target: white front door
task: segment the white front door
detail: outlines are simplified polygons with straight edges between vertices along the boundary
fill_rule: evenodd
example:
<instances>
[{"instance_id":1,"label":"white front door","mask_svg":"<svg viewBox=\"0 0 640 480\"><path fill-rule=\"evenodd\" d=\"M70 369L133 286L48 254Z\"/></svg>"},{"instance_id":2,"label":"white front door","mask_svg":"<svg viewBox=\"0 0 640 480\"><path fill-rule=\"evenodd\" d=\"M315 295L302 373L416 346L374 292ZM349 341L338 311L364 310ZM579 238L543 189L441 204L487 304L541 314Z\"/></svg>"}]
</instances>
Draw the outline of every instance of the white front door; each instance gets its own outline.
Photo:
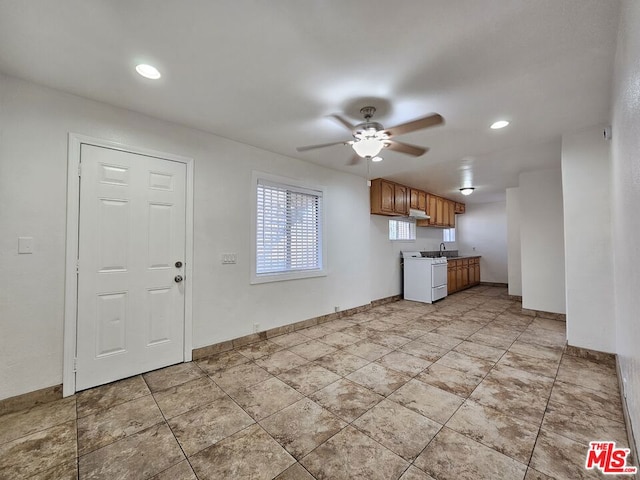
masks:
<instances>
[{"instance_id":1,"label":"white front door","mask_svg":"<svg viewBox=\"0 0 640 480\"><path fill-rule=\"evenodd\" d=\"M186 164L178 162L91 145L81 144L81 157L78 275L76 390L81 390L183 361L185 282L176 276L184 276L186 225Z\"/></svg>"}]
</instances>

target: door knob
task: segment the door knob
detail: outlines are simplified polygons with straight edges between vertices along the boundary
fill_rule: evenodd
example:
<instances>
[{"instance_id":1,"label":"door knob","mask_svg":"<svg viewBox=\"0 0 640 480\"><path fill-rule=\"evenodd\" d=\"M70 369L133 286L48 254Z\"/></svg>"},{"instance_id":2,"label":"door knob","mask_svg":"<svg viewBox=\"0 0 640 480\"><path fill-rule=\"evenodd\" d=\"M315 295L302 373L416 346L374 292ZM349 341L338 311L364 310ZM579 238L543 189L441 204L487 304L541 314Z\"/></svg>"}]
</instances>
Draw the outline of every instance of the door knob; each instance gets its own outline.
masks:
<instances>
[{"instance_id":1,"label":"door knob","mask_svg":"<svg viewBox=\"0 0 640 480\"><path fill-rule=\"evenodd\" d=\"M179 283L183 281L183 277L181 275L177 275L176 277L175 275L174 281L177 283Z\"/></svg>"}]
</instances>

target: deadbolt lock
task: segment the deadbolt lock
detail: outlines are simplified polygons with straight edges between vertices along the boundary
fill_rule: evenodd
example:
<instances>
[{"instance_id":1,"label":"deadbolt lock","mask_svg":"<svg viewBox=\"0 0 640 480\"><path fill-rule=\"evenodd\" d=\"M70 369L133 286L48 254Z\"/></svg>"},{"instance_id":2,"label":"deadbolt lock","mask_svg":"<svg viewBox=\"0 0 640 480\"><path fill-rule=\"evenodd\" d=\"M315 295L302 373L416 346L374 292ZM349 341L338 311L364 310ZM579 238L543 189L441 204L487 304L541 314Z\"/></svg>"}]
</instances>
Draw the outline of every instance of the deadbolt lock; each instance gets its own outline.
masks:
<instances>
[{"instance_id":1,"label":"deadbolt lock","mask_svg":"<svg viewBox=\"0 0 640 480\"><path fill-rule=\"evenodd\" d=\"M183 265L184 264L180 261L178 261L175 263L175 267L177 268L181 268Z\"/></svg>"}]
</instances>

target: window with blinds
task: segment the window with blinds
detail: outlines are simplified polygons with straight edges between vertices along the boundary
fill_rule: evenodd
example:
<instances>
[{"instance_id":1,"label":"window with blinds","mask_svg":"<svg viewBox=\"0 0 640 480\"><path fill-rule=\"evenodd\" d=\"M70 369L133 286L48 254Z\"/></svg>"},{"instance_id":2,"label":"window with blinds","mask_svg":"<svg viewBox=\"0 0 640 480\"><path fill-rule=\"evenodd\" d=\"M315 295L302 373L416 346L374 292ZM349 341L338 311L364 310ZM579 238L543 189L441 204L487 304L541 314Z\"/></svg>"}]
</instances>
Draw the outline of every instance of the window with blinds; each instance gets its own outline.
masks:
<instances>
[{"instance_id":1,"label":"window with blinds","mask_svg":"<svg viewBox=\"0 0 640 480\"><path fill-rule=\"evenodd\" d=\"M449 228L443 230L443 242L454 242L456 241L455 232L455 228Z\"/></svg>"},{"instance_id":2,"label":"window with blinds","mask_svg":"<svg viewBox=\"0 0 640 480\"><path fill-rule=\"evenodd\" d=\"M415 221L409 220L393 219L389 219L389 240L416 240L416 226Z\"/></svg>"},{"instance_id":3,"label":"window with blinds","mask_svg":"<svg viewBox=\"0 0 640 480\"><path fill-rule=\"evenodd\" d=\"M323 192L302 187L282 184L259 178L257 182L256 247L255 272L257 277L290 273L319 271L323 270L322 229L322 210Z\"/></svg>"}]
</instances>

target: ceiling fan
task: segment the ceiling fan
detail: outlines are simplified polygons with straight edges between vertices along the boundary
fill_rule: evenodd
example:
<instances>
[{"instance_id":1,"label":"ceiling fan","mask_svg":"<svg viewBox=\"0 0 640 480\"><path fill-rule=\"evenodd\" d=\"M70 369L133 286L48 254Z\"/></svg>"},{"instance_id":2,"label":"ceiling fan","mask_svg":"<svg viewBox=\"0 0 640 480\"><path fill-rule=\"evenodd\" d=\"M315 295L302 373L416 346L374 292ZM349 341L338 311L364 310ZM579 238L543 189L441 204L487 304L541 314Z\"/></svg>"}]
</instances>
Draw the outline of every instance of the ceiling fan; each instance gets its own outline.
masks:
<instances>
[{"instance_id":1,"label":"ceiling fan","mask_svg":"<svg viewBox=\"0 0 640 480\"><path fill-rule=\"evenodd\" d=\"M420 156L427 152L428 148L412 145L394 140L391 138L418 130L442 124L444 120L440 114L433 114L408 122L386 129L379 123L371 120L376 111L376 107L366 106L359 111L364 117L364 122L354 125L338 114L329 115L342 125L350 130L354 139L323 144L299 147L295 150L300 152L342 144L351 146L355 152L348 165L355 165L363 159L375 161L381 160L379 154L383 148L414 156Z\"/></svg>"}]
</instances>

